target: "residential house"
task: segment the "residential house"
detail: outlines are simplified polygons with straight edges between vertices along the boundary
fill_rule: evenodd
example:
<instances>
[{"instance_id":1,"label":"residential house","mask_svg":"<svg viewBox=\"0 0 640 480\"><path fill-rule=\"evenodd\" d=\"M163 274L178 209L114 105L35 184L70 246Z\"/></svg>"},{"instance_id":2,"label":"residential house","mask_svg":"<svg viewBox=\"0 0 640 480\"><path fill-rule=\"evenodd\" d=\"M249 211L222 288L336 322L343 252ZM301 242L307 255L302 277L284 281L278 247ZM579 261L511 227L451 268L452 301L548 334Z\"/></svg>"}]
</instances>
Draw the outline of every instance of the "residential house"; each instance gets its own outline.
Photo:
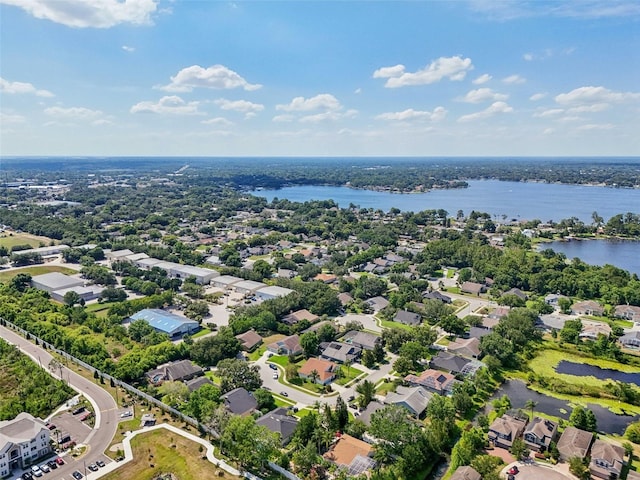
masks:
<instances>
[{"instance_id":1,"label":"residential house","mask_svg":"<svg viewBox=\"0 0 640 480\"><path fill-rule=\"evenodd\" d=\"M429 364L431 368L450 372L455 375L463 372L465 368L470 362L470 360L448 352L444 352L440 351L430 360Z\"/></svg>"},{"instance_id":2,"label":"residential house","mask_svg":"<svg viewBox=\"0 0 640 480\"><path fill-rule=\"evenodd\" d=\"M473 294L478 296L486 291L486 286L483 284L468 281L463 283L460 287L460 291L463 293Z\"/></svg>"},{"instance_id":3,"label":"residential house","mask_svg":"<svg viewBox=\"0 0 640 480\"><path fill-rule=\"evenodd\" d=\"M312 323L316 322L319 318L317 315L313 314L306 309L303 309L290 313L282 318L282 322L288 325L294 325L303 320L306 320Z\"/></svg>"},{"instance_id":4,"label":"residential house","mask_svg":"<svg viewBox=\"0 0 640 480\"><path fill-rule=\"evenodd\" d=\"M457 338L451 342L447 346L447 351L455 353L467 358L477 358L481 355L480 344L480 340L472 337L467 339Z\"/></svg>"},{"instance_id":5,"label":"residential house","mask_svg":"<svg viewBox=\"0 0 640 480\"><path fill-rule=\"evenodd\" d=\"M282 278L291 279L295 277L296 273L295 271L288 269L279 268L277 272L277 276L278 278Z\"/></svg>"},{"instance_id":6,"label":"residential house","mask_svg":"<svg viewBox=\"0 0 640 480\"><path fill-rule=\"evenodd\" d=\"M558 423L536 416L526 427L523 437L526 445L531 449L538 452L543 452L548 450L550 445L556 438L558 431Z\"/></svg>"},{"instance_id":7,"label":"residential house","mask_svg":"<svg viewBox=\"0 0 640 480\"><path fill-rule=\"evenodd\" d=\"M275 433L279 434L282 447L286 446L292 437L298 423L298 418L288 414L287 408L280 407L264 415L256 420L256 424L262 426Z\"/></svg>"},{"instance_id":8,"label":"residential house","mask_svg":"<svg viewBox=\"0 0 640 480\"><path fill-rule=\"evenodd\" d=\"M635 331L624 335L619 338L619 341L622 346L628 348L640 348L640 331Z\"/></svg>"},{"instance_id":9,"label":"residential house","mask_svg":"<svg viewBox=\"0 0 640 480\"><path fill-rule=\"evenodd\" d=\"M554 306L558 306L559 300L563 298L567 299L569 298L565 296L560 294L548 294L545 298L545 302L550 305Z\"/></svg>"},{"instance_id":10,"label":"residential house","mask_svg":"<svg viewBox=\"0 0 640 480\"><path fill-rule=\"evenodd\" d=\"M297 356L303 353L303 350L300 344L300 340L298 335L293 335L284 338L273 343L267 346L267 350L271 352L276 354Z\"/></svg>"},{"instance_id":11,"label":"residential house","mask_svg":"<svg viewBox=\"0 0 640 480\"><path fill-rule=\"evenodd\" d=\"M610 325L602 322L596 322L586 321L582 320L582 329L579 335L579 338L584 339L596 340L600 334L609 337L612 332Z\"/></svg>"},{"instance_id":12,"label":"residential house","mask_svg":"<svg viewBox=\"0 0 640 480\"><path fill-rule=\"evenodd\" d=\"M447 304L451 304L452 302L452 298L441 293L441 292L437 291L433 290L435 291L427 292L423 292L422 297L426 300L437 300L443 303Z\"/></svg>"},{"instance_id":13,"label":"residential house","mask_svg":"<svg viewBox=\"0 0 640 480\"><path fill-rule=\"evenodd\" d=\"M469 466L462 466L457 469L450 478L450 480L482 480L481 475L473 468Z\"/></svg>"},{"instance_id":14,"label":"residential house","mask_svg":"<svg viewBox=\"0 0 640 480\"><path fill-rule=\"evenodd\" d=\"M375 312L377 312L383 309L389 305L389 301L383 297L379 296L375 297L373 297L366 300L365 303L369 305L374 311Z\"/></svg>"},{"instance_id":15,"label":"residential house","mask_svg":"<svg viewBox=\"0 0 640 480\"><path fill-rule=\"evenodd\" d=\"M238 388L234 389L221 396L221 399L228 411L234 414L244 416L249 414L257 409L258 404L252 393L241 387Z\"/></svg>"},{"instance_id":16,"label":"residential house","mask_svg":"<svg viewBox=\"0 0 640 480\"><path fill-rule=\"evenodd\" d=\"M156 385L160 384L164 381L187 381L204 374L203 369L189 360L180 360L163 364L148 372L145 375L152 384Z\"/></svg>"},{"instance_id":17,"label":"residential house","mask_svg":"<svg viewBox=\"0 0 640 480\"><path fill-rule=\"evenodd\" d=\"M589 432L570 426L564 430L557 443L557 447L560 454L560 459L566 462L573 457L585 458L587 455L593 439L593 434Z\"/></svg>"},{"instance_id":18,"label":"residential house","mask_svg":"<svg viewBox=\"0 0 640 480\"><path fill-rule=\"evenodd\" d=\"M342 339L343 342L353 345L360 348L364 350L374 350L377 344L381 342L381 337L372 333L361 331L348 331Z\"/></svg>"},{"instance_id":19,"label":"residential house","mask_svg":"<svg viewBox=\"0 0 640 480\"><path fill-rule=\"evenodd\" d=\"M589 470L593 476L607 480L612 479L618 479L625 464L625 451L623 447L598 439L596 439L591 449L591 460L589 466Z\"/></svg>"},{"instance_id":20,"label":"residential house","mask_svg":"<svg viewBox=\"0 0 640 480\"><path fill-rule=\"evenodd\" d=\"M521 300L525 301L528 299L528 295L518 288L511 288L511 289L507 291L502 295L513 295L520 299Z\"/></svg>"},{"instance_id":21,"label":"residential house","mask_svg":"<svg viewBox=\"0 0 640 480\"><path fill-rule=\"evenodd\" d=\"M352 296L347 292L343 292L338 295L338 299L343 307L347 306L349 304L354 300Z\"/></svg>"},{"instance_id":22,"label":"residential house","mask_svg":"<svg viewBox=\"0 0 640 480\"><path fill-rule=\"evenodd\" d=\"M469 338L476 338L480 340L483 337L492 333L490 329L483 327L485 326L479 327L472 326L469 330L468 334L467 334Z\"/></svg>"},{"instance_id":23,"label":"residential house","mask_svg":"<svg viewBox=\"0 0 640 480\"><path fill-rule=\"evenodd\" d=\"M488 318L492 319L499 320L508 315L510 311L510 307L501 306L496 308L491 312L489 313Z\"/></svg>"},{"instance_id":24,"label":"residential house","mask_svg":"<svg viewBox=\"0 0 640 480\"><path fill-rule=\"evenodd\" d=\"M421 322L421 317L418 313L411 312L404 310L399 310L396 314L393 320L404 325L415 326L419 325Z\"/></svg>"},{"instance_id":25,"label":"residential house","mask_svg":"<svg viewBox=\"0 0 640 480\"><path fill-rule=\"evenodd\" d=\"M0 421L0 478L8 477L13 469L23 469L36 462L41 458L47 456L51 453L50 438L50 431L43 421L23 411L12 420Z\"/></svg>"},{"instance_id":26,"label":"residential house","mask_svg":"<svg viewBox=\"0 0 640 480\"><path fill-rule=\"evenodd\" d=\"M371 419L371 415L377 411L384 409L386 406L375 400L370 402L364 410L360 412L358 419L364 423L365 425L370 426Z\"/></svg>"},{"instance_id":27,"label":"residential house","mask_svg":"<svg viewBox=\"0 0 640 480\"><path fill-rule=\"evenodd\" d=\"M323 385L329 385L336 377L338 365L330 361L317 358L310 358L302 365L298 371L299 377L312 380L314 370L317 376L314 382Z\"/></svg>"},{"instance_id":28,"label":"residential house","mask_svg":"<svg viewBox=\"0 0 640 480\"><path fill-rule=\"evenodd\" d=\"M249 352L255 350L258 346L262 344L263 339L255 330L251 329L245 332L234 337L240 341L242 350Z\"/></svg>"},{"instance_id":29,"label":"residential house","mask_svg":"<svg viewBox=\"0 0 640 480\"><path fill-rule=\"evenodd\" d=\"M512 445L514 440L522 435L525 428L526 422L506 414L501 417L495 419L493 423L489 427L488 438L495 446L509 449Z\"/></svg>"},{"instance_id":30,"label":"residential house","mask_svg":"<svg viewBox=\"0 0 640 480\"><path fill-rule=\"evenodd\" d=\"M451 374L431 369L427 369L418 376L411 374L406 376L404 380L413 385L425 387L428 390L443 395L447 395L451 393L456 378Z\"/></svg>"},{"instance_id":31,"label":"residential house","mask_svg":"<svg viewBox=\"0 0 640 480\"><path fill-rule=\"evenodd\" d=\"M398 386L395 392L389 392L386 396L384 402L390 405L398 405L403 407L409 411L414 416L418 417L423 413L432 397L433 397L433 393L429 392L424 388L419 386L415 387L406 387Z\"/></svg>"},{"instance_id":32,"label":"residential house","mask_svg":"<svg viewBox=\"0 0 640 480\"><path fill-rule=\"evenodd\" d=\"M598 303L592 300L587 300L574 303L571 307L571 309L574 314L581 315L602 316L604 313L604 308Z\"/></svg>"},{"instance_id":33,"label":"residential house","mask_svg":"<svg viewBox=\"0 0 640 480\"><path fill-rule=\"evenodd\" d=\"M337 282L337 278L334 274L322 273L318 273L314 278L315 281L320 281L326 284L332 284Z\"/></svg>"},{"instance_id":34,"label":"residential house","mask_svg":"<svg viewBox=\"0 0 640 480\"><path fill-rule=\"evenodd\" d=\"M321 346L322 350L321 357L327 360L334 361L340 363L355 362L361 357L362 349L354 345L340 342L333 341L331 342L325 342L325 344Z\"/></svg>"},{"instance_id":35,"label":"residential house","mask_svg":"<svg viewBox=\"0 0 640 480\"><path fill-rule=\"evenodd\" d=\"M620 318L636 322L640 322L640 307L631 305L617 305L615 308L614 315L618 318Z\"/></svg>"},{"instance_id":36,"label":"residential house","mask_svg":"<svg viewBox=\"0 0 640 480\"><path fill-rule=\"evenodd\" d=\"M205 376L200 376L185 382L190 392L193 392L205 385L215 385L210 379Z\"/></svg>"},{"instance_id":37,"label":"residential house","mask_svg":"<svg viewBox=\"0 0 640 480\"><path fill-rule=\"evenodd\" d=\"M373 446L363 441L346 434L342 434L339 438L323 456L326 460L346 469L351 476L357 476L371 469L375 466L375 462L372 458L374 453Z\"/></svg>"}]
</instances>

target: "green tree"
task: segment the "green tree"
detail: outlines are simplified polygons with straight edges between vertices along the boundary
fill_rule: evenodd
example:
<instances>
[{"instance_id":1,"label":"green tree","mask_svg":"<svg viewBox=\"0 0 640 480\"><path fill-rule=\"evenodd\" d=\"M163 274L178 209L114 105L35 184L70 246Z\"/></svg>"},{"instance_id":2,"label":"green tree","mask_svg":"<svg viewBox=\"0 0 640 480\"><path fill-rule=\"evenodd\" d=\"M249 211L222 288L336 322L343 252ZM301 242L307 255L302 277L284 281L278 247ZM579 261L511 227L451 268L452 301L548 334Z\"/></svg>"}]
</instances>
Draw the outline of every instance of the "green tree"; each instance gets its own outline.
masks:
<instances>
[{"instance_id":1,"label":"green tree","mask_svg":"<svg viewBox=\"0 0 640 480\"><path fill-rule=\"evenodd\" d=\"M262 426L256 425L254 417L248 416L232 416L228 423L224 432L222 442L225 450L231 457L236 459L241 469L250 468L263 468L266 463L269 459L274 458L279 450L280 442L277 434Z\"/></svg>"},{"instance_id":2,"label":"green tree","mask_svg":"<svg viewBox=\"0 0 640 480\"><path fill-rule=\"evenodd\" d=\"M265 413L274 409L277 407L274 397L270 391L262 388L260 388L253 392L255 398L258 405L257 409Z\"/></svg>"},{"instance_id":3,"label":"green tree","mask_svg":"<svg viewBox=\"0 0 640 480\"><path fill-rule=\"evenodd\" d=\"M517 459L519 460L527 456L528 456L529 452L522 438L515 438L510 449L510 453Z\"/></svg>"},{"instance_id":4,"label":"green tree","mask_svg":"<svg viewBox=\"0 0 640 480\"><path fill-rule=\"evenodd\" d=\"M270 278L273 272L273 267L268 263L265 260L259 259L253 265L252 269L261 279Z\"/></svg>"},{"instance_id":5,"label":"green tree","mask_svg":"<svg viewBox=\"0 0 640 480\"><path fill-rule=\"evenodd\" d=\"M190 349L190 356L195 362L203 366L217 365L219 361L228 358L234 358L240 350L241 345L238 339L233 335L233 331L228 327L223 326L219 330L217 335L213 336L208 336L194 342Z\"/></svg>"},{"instance_id":6,"label":"green tree","mask_svg":"<svg viewBox=\"0 0 640 480\"><path fill-rule=\"evenodd\" d=\"M304 351L305 357L309 358L310 357L316 355L319 347L320 342L318 337L315 332L308 332L301 335L300 340L300 344Z\"/></svg>"},{"instance_id":7,"label":"green tree","mask_svg":"<svg viewBox=\"0 0 640 480\"><path fill-rule=\"evenodd\" d=\"M373 399L375 395L375 384L368 380L364 380L356 386L356 391L359 395L358 402L361 408L365 408Z\"/></svg>"},{"instance_id":8,"label":"green tree","mask_svg":"<svg viewBox=\"0 0 640 480\"><path fill-rule=\"evenodd\" d=\"M344 431L345 428L349 420L349 415L346 403L344 401L341 396L338 396L337 401L336 399L335 415L337 430Z\"/></svg>"},{"instance_id":9,"label":"green tree","mask_svg":"<svg viewBox=\"0 0 640 480\"><path fill-rule=\"evenodd\" d=\"M640 444L640 421L632 423L625 429L625 437L633 443Z\"/></svg>"},{"instance_id":10,"label":"green tree","mask_svg":"<svg viewBox=\"0 0 640 480\"><path fill-rule=\"evenodd\" d=\"M71 290L66 292L63 298L65 304L69 306L73 306L73 305L81 303L82 299L78 293L75 291Z\"/></svg>"},{"instance_id":11,"label":"green tree","mask_svg":"<svg viewBox=\"0 0 640 480\"><path fill-rule=\"evenodd\" d=\"M534 410L537 404L538 403L532 400L533 399L528 399L525 403L524 408L528 410L530 410L530 419L532 422L533 418Z\"/></svg>"},{"instance_id":12,"label":"green tree","mask_svg":"<svg viewBox=\"0 0 640 480\"><path fill-rule=\"evenodd\" d=\"M234 359L225 359L218 362L218 375L220 379L220 387L222 392L226 393L236 388L243 387L251 392L261 387L262 383L259 372L259 367L255 365L249 365L246 361Z\"/></svg>"},{"instance_id":13,"label":"green tree","mask_svg":"<svg viewBox=\"0 0 640 480\"><path fill-rule=\"evenodd\" d=\"M180 407L189 397L189 389L183 382L175 381L164 381L157 391L162 395L162 402L174 408Z\"/></svg>"},{"instance_id":14,"label":"green tree","mask_svg":"<svg viewBox=\"0 0 640 480\"><path fill-rule=\"evenodd\" d=\"M579 457L571 457L569 460L569 468L570 472L574 475L580 480L590 480L591 476L588 465L585 462L585 460Z\"/></svg>"},{"instance_id":15,"label":"green tree","mask_svg":"<svg viewBox=\"0 0 640 480\"><path fill-rule=\"evenodd\" d=\"M562 297L558 298L558 306L560 307L561 313L565 314L569 314L571 313L571 309L572 303L570 299L566 297Z\"/></svg>"},{"instance_id":16,"label":"green tree","mask_svg":"<svg viewBox=\"0 0 640 480\"><path fill-rule=\"evenodd\" d=\"M362 353L361 361L364 366L368 368L372 368L375 364L376 362L376 358L374 352L371 350L366 349Z\"/></svg>"}]
</instances>

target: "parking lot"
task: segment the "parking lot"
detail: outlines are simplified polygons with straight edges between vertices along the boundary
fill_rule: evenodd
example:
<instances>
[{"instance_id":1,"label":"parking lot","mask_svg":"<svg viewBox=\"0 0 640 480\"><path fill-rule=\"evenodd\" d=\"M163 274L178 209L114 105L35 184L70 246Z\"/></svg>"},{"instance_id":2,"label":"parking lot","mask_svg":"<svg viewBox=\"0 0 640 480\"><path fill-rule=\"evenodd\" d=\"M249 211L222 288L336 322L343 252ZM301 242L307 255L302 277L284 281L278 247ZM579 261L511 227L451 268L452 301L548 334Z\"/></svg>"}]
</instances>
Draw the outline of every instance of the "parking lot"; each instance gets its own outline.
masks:
<instances>
[{"instance_id":1,"label":"parking lot","mask_svg":"<svg viewBox=\"0 0 640 480\"><path fill-rule=\"evenodd\" d=\"M556 469L559 467L543 466L534 463L532 464L523 464L522 462L518 462L509 465L503 469L502 478L507 478L507 472L512 465L518 465L519 473L515 475L515 480L569 480L571 477L565 475Z\"/></svg>"},{"instance_id":2,"label":"parking lot","mask_svg":"<svg viewBox=\"0 0 640 480\"><path fill-rule=\"evenodd\" d=\"M55 441L57 441L59 436L64 433L68 433L73 441L75 441L77 444L84 443L86 439L92 430L89 426L79 420L80 415L73 416L69 410L52 418L50 423L56 425L56 430L51 432L51 438Z\"/></svg>"}]
</instances>

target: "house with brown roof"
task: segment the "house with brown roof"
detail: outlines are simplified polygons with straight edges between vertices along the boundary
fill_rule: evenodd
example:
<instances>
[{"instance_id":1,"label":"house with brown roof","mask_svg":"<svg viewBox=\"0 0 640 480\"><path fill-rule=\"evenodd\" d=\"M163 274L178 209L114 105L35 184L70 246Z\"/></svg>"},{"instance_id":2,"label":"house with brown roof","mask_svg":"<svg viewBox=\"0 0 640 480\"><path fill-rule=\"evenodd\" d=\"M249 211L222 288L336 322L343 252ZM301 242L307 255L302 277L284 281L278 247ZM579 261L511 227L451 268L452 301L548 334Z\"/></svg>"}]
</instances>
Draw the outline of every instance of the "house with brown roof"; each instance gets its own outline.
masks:
<instances>
[{"instance_id":1,"label":"house with brown roof","mask_svg":"<svg viewBox=\"0 0 640 480\"><path fill-rule=\"evenodd\" d=\"M317 358L310 358L302 365L298 371L298 375L302 378L311 380L314 371L318 374L315 383L326 385L332 382L336 377L336 373L338 370L338 365L330 361Z\"/></svg>"},{"instance_id":2,"label":"house with brown roof","mask_svg":"<svg viewBox=\"0 0 640 480\"><path fill-rule=\"evenodd\" d=\"M273 343L267 346L267 350L271 352L276 354L297 356L303 353L303 350L300 344L300 340L298 335L293 335L284 338Z\"/></svg>"},{"instance_id":3,"label":"house with brown roof","mask_svg":"<svg viewBox=\"0 0 640 480\"><path fill-rule=\"evenodd\" d=\"M620 318L636 322L640 322L640 307L631 305L617 305L615 308L614 315L618 318Z\"/></svg>"},{"instance_id":4,"label":"house with brown roof","mask_svg":"<svg viewBox=\"0 0 640 480\"><path fill-rule=\"evenodd\" d=\"M463 293L467 293L479 296L482 292L483 294L486 290L486 286L483 284L468 281L463 283L460 287L460 291Z\"/></svg>"},{"instance_id":5,"label":"house with brown roof","mask_svg":"<svg viewBox=\"0 0 640 480\"><path fill-rule=\"evenodd\" d=\"M579 338L584 339L596 340L599 335L610 336L612 332L610 325L602 322L596 322L586 321L582 320L582 329L579 335Z\"/></svg>"},{"instance_id":6,"label":"house with brown roof","mask_svg":"<svg viewBox=\"0 0 640 480\"><path fill-rule=\"evenodd\" d=\"M157 385L161 384L164 381L187 381L204 374L203 369L189 360L179 360L161 365L152 370L148 371L145 375L152 384Z\"/></svg>"},{"instance_id":7,"label":"house with brown roof","mask_svg":"<svg viewBox=\"0 0 640 480\"><path fill-rule=\"evenodd\" d=\"M482 480L481 475L473 468L469 466L462 466L458 468L450 478L450 480Z\"/></svg>"},{"instance_id":8,"label":"house with brown roof","mask_svg":"<svg viewBox=\"0 0 640 480\"><path fill-rule=\"evenodd\" d=\"M607 480L619 478L622 470L625 464L625 451L623 447L611 443L596 439L591 449L591 460L589 466L589 470L593 476Z\"/></svg>"},{"instance_id":9,"label":"house with brown roof","mask_svg":"<svg viewBox=\"0 0 640 480\"><path fill-rule=\"evenodd\" d=\"M488 438L495 446L509 449L512 445L514 440L522 435L526 425L526 422L506 414L501 417L495 419L489 427Z\"/></svg>"},{"instance_id":10,"label":"house with brown roof","mask_svg":"<svg viewBox=\"0 0 640 480\"><path fill-rule=\"evenodd\" d=\"M347 292L343 292L338 295L338 299L343 307L347 306L349 304L354 300L352 296Z\"/></svg>"},{"instance_id":11,"label":"house with brown roof","mask_svg":"<svg viewBox=\"0 0 640 480\"><path fill-rule=\"evenodd\" d=\"M451 394L455 379L454 375L436 370L431 369L427 369L418 376L412 374L405 376L405 381L413 385L426 387L426 389L442 395Z\"/></svg>"},{"instance_id":12,"label":"house with brown roof","mask_svg":"<svg viewBox=\"0 0 640 480\"><path fill-rule=\"evenodd\" d=\"M320 281L326 284L331 284L337 282L337 278L336 275L332 274L324 273L320 273L315 276L313 280L318 281Z\"/></svg>"},{"instance_id":13,"label":"house with brown roof","mask_svg":"<svg viewBox=\"0 0 640 480\"><path fill-rule=\"evenodd\" d=\"M306 309L302 309L291 313L282 318L283 323L290 325L294 325L303 320L307 320L312 324L320 318Z\"/></svg>"},{"instance_id":14,"label":"house with brown roof","mask_svg":"<svg viewBox=\"0 0 640 480\"><path fill-rule=\"evenodd\" d=\"M324 459L348 470L350 475L358 475L374 467L376 462L370 457L373 457L373 446L363 441L353 437L347 434L343 434L323 456Z\"/></svg>"},{"instance_id":15,"label":"house with brown roof","mask_svg":"<svg viewBox=\"0 0 640 480\"><path fill-rule=\"evenodd\" d=\"M604 309L599 303L592 300L587 300L574 303L571 307L572 313L580 315L585 315L602 316L604 313Z\"/></svg>"},{"instance_id":16,"label":"house with brown roof","mask_svg":"<svg viewBox=\"0 0 640 480\"><path fill-rule=\"evenodd\" d=\"M262 344L263 339L255 330L251 329L246 332L235 336L241 343L241 348L245 351L251 352L261 344Z\"/></svg>"},{"instance_id":17,"label":"house with brown roof","mask_svg":"<svg viewBox=\"0 0 640 480\"><path fill-rule=\"evenodd\" d=\"M560 460L567 461L573 457L585 458L587 455L593 439L593 434L589 432L570 426L565 429L557 443L557 447L560 454Z\"/></svg>"},{"instance_id":18,"label":"house with brown roof","mask_svg":"<svg viewBox=\"0 0 640 480\"><path fill-rule=\"evenodd\" d=\"M447 346L447 351L457 354L466 358L477 358L481 355L480 346L480 339L472 337L468 339L457 338L451 342Z\"/></svg>"},{"instance_id":19,"label":"house with brown roof","mask_svg":"<svg viewBox=\"0 0 640 480\"><path fill-rule=\"evenodd\" d=\"M527 426L524 432L523 437L526 445L531 449L538 452L542 452L547 451L550 445L556 438L558 429L558 423L536 416Z\"/></svg>"}]
</instances>

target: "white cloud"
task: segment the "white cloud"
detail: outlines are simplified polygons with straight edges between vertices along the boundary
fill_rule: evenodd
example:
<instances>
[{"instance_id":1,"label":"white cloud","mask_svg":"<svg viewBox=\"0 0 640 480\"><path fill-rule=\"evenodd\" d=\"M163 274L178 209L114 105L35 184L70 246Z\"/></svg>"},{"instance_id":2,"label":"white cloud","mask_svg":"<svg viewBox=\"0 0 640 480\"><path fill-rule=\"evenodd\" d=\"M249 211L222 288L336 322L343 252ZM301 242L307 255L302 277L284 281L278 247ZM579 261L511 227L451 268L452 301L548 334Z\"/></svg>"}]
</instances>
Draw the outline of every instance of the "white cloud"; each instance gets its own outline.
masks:
<instances>
[{"instance_id":1,"label":"white cloud","mask_svg":"<svg viewBox=\"0 0 640 480\"><path fill-rule=\"evenodd\" d=\"M291 122L295 120L295 116L290 114L281 114L283 115L278 115L273 117L272 121L275 122Z\"/></svg>"},{"instance_id":2,"label":"white cloud","mask_svg":"<svg viewBox=\"0 0 640 480\"><path fill-rule=\"evenodd\" d=\"M492 76L488 74L485 74L481 75L472 81L473 84L478 85L484 84L491 80L492 78Z\"/></svg>"},{"instance_id":3,"label":"white cloud","mask_svg":"<svg viewBox=\"0 0 640 480\"><path fill-rule=\"evenodd\" d=\"M201 121L202 124L209 125L218 125L231 126L235 124L223 117L214 117L216 118L212 118L205 120Z\"/></svg>"},{"instance_id":4,"label":"white cloud","mask_svg":"<svg viewBox=\"0 0 640 480\"><path fill-rule=\"evenodd\" d=\"M144 25L153 23L151 17L157 8L156 0L66 0L62 1L38 0L0 0L1 3L19 7L36 18L49 20L53 22L76 28L107 28L122 24Z\"/></svg>"},{"instance_id":5,"label":"white cloud","mask_svg":"<svg viewBox=\"0 0 640 480\"><path fill-rule=\"evenodd\" d=\"M321 113L311 115L303 116L298 120L302 123L316 123L326 121L335 121L339 120L343 118L353 118L358 114L357 110L350 109L343 113L338 111L332 110Z\"/></svg>"},{"instance_id":6,"label":"white cloud","mask_svg":"<svg viewBox=\"0 0 640 480\"><path fill-rule=\"evenodd\" d=\"M44 110L45 114L61 119L76 119L87 120L102 116L104 112L97 110L93 110L83 107L68 107L68 108L56 106L47 108Z\"/></svg>"},{"instance_id":7,"label":"white cloud","mask_svg":"<svg viewBox=\"0 0 640 480\"><path fill-rule=\"evenodd\" d=\"M30 83L22 82L12 82L4 79L0 76L0 92L7 94L34 94L41 97L54 97L54 94L46 90L37 89L35 86Z\"/></svg>"},{"instance_id":8,"label":"white cloud","mask_svg":"<svg viewBox=\"0 0 640 480\"><path fill-rule=\"evenodd\" d=\"M333 95L324 93L306 99L303 97L296 97L288 104L281 104L276 106L276 110L291 112L297 111L300 112L311 111L320 109L324 109L332 111L340 110L342 106L338 100Z\"/></svg>"},{"instance_id":9,"label":"white cloud","mask_svg":"<svg viewBox=\"0 0 640 480\"><path fill-rule=\"evenodd\" d=\"M224 110L230 111L234 111L244 113L246 118L251 118L259 112L264 111L264 105L250 102L251 101L241 100L233 101L222 98L215 101L214 103Z\"/></svg>"},{"instance_id":10,"label":"white cloud","mask_svg":"<svg viewBox=\"0 0 640 480\"><path fill-rule=\"evenodd\" d=\"M409 109L399 112L389 112L378 115L374 118L380 120L397 121L426 120L437 121L443 120L448 112L444 107L439 106L434 109L433 112L425 111L417 111L413 109Z\"/></svg>"},{"instance_id":11,"label":"white cloud","mask_svg":"<svg viewBox=\"0 0 640 480\"><path fill-rule=\"evenodd\" d=\"M186 102L178 96L163 96L158 102L148 101L140 102L130 108L130 113L150 113L165 114L188 115L201 115L202 113L198 111L198 102Z\"/></svg>"},{"instance_id":12,"label":"white cloud","mask_svg":"<svg viewBox=\"0 0 640 480\"><path fill-rule=\"evenodd\" d=\"M608 103L595 103L590 105L582 105L575 107L573 107L567 110L570 113L594 113L604 111L611 107Z\"/></svg>"},{"instance_id":13,"label":"white cloud","mask_svg":"<svg viewBox=\"0 0 640 480\"><path fill-rule=\"evenodd\" d=\"M547 93L536 93L529 97L529 100L534 101L538 101L546 97L547 95Z\"/></svg>"},{"instance_id":14,"label":"white cloud","mask_svg":"<svg viewBox=\"0 0 640 480\"><path fill-rule=\"evenodd\" d=\"M512 85L515 84L521 84L527 82L525 81L527 80L519 75L515 74L507 77L503 79L502 80L503 83Z\"/></svg>"},{"instance_id":15,"label":"white cloud","mask_svg":"<svg viewBox=\"0 0 640 480\"><path fill-rule=\"evenodd\" d=\"M373 75L374 78L388 78L384 86L388 88L397 88L407 86L423 85L435 83L445 78L455 81L463 80L467 72L473 69L471 58L463 58L459 56L453 57L441 57L435 60L424 68L415 72L406 72L404 65L398 65L390 67L383 67L375 71Z\"/></svg>"},{"instance_id":16,"label":"white cloud","mask_svg":"<svg viewBox=\"0 0 640 480\"><path fill-rule=\"evenodd\" d=\"M107 119L102 118L100 119L94 120L91 124L95 126L102 126L113 125L113 123L112 121Z\"/></svg>"},{"instance_id":17,"label":"white cloud","mask_svg":"<svg viewBox=\"0 0 640 480\"><path fill-rule=\"evenodd\" d=\"M546 2L522 0L515 2L497 2L493 0L470 0L470 6L474 11L482 13L494 20L502 21L528 17L566 17L587 19L619 17L635 17L640 16L640 6L636 0L597 0L566 2Z\"/></svg>"},{"instance_id":18,"label":"white cloud","mask_svg":"<svg viewBox=\"0 0 640 480\"><path fill-rule=\"evenodd\" d=\"M513 112L513 108L506 103L501 101L494 102L494 103L484 110L479 112L462 116L457 120L460 122L467 122L482 119L488 118L500 113L509 113Z\"/></svg>"},{"instance_id":19,"label":"white cloud","mask_svg":"<svg viewBox=\"0 0 640 480\"><path fill-rule=\"evenodd\" d=\"M567 93L560 94L555 97L555 101L559 104L564 105L580 105L595 104L618 103L631 100L640 100L640 93L624 92L615 92L604 87L600 86L584 86L573 90Z\"/></svg>"},{"instance_id":20,"label":"white cloud","mask_svg":"<svg viewBox=\"0 0 640 480\"><path fill-rule=\"evenodd\" d=\"M9 124L13 124L24 123L26 119L25 118L24 116L15 114L11 114L0 112L0 124L4 125Z\"/></svg>"},{"instance_id":21,"label":"white cloud","mask_svg":"<svg viewBox=\"0 0 640 480\"><path fill-rule=\"evenodd\" d=\"M582 131L603 130L610 130L614 128L614 124L588 124L577 127L577 129Z\"/></svg>"},{"instance_id":22,"label":"white cloud","mask_svg":"<svg viewBox=\"0 0 640 480\"><path fill-rule=\"evenodd\" d=\"M171 83L167 85L154 87L158 89L171 92L190 92L195 88L229 89L240 88L249 91L260 89L262 85L248 83L244 78L234 71L222 65L219 64L204 68L198 65L194 65L182 69L176 75L171 77Z\"/></svg>"},{"instance_id":23,"label":"white cloud","mask_svg":"<svg viewBox=\"0 0 640 480\"><path fill-rule=\"evenodd\" d=\"M526 53L523 55L523 59L527 61L532 61L534 58L533 54L529 53Z\"/></svg>"},{"instance_id":24,"label":"white cloud","mask_svg":"<svg viewBox=\"0 0 640 480\"><path fill-rule=\"evenodd\" d=\"M122 49L125 51L129 53L131 53L135 51L135 48L130 46L124 45L123 44Z\"/></svg>"},{"instance_id":25,"label":"white cloud","mask_svg":"<svg viewBox=\"0 0 640 480\"><path fill-rule=\"evenodd\" d=\"M502 101L508 99L508 95L495 92L489 88L480 88L473 90L469 91L465 96L459 99L459 101L470 103L479 103L487 101Z\"/></svg>"},{"instance_id":26,"label":"white cloud","mask_svg":"<svg viewBox=\"0 0 640 480\"><path fill-rule=\"evenodd\" d=\"M359 94L363 91L362 90L361 88L357 88L354 92L355 94Z\"/></svg>"},{"instance_id":27,"label":"white cloud","mask_svg":"<svg viewBox=\"0 0 640 480\"><path fill-rule=\"evenodd\" d=\"M548 109L538 112L534 113L534 117L542 118L554 116L564 113L564 109Z\"/></svg>"}]
</instances>

